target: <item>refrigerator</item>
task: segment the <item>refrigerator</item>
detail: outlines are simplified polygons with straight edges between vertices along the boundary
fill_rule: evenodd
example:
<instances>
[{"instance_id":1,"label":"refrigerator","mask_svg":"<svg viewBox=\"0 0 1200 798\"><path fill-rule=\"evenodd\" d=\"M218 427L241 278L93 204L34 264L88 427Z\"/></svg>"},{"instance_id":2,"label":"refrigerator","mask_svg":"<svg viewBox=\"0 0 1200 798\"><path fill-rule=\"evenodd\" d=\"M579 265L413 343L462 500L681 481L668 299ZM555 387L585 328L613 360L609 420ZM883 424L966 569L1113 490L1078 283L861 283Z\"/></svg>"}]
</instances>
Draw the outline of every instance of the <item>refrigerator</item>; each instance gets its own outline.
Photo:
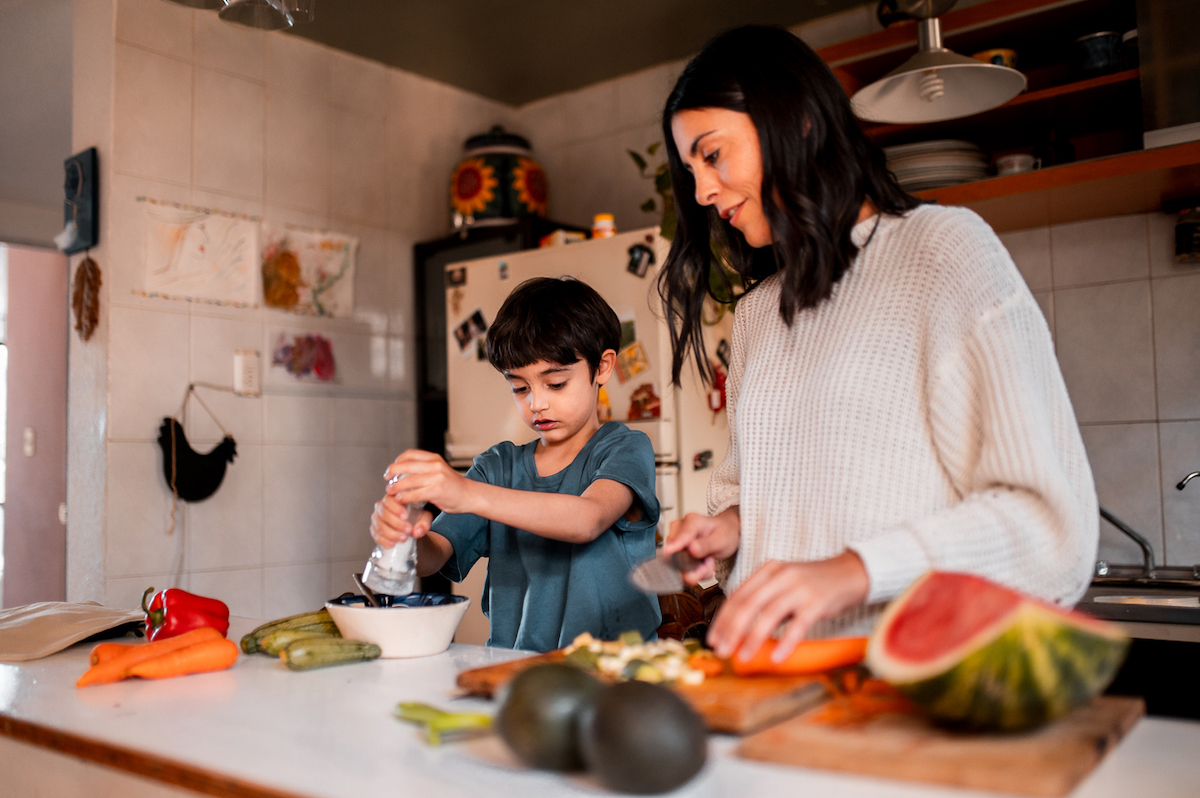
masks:
<instances>
[{"instance_id":1,"label":"refrigerator","mask_svg":"<svg viewBox=\"0 0 1200 798\"><path fill-rule=\"evenodd\" d=\"M619 369L605 387L613 420L645 433L653 444L656 460L656 492L663 510L658 529L664 536L671 521L689 512L705 512L708 477L725 454L729 438L722 390L706 387L690 360L685 365L679 389L672 386L670 341L655 283L670 246L652 227L610 237L461 261L446 265L447 383L448 425L444 455L453 467L466 471L474 457L503 439L519 444L535 440L536 434L522 423L506 380L483 356L483 336L509 292L523 281L535 277L571 277L590 284L612 307L623 325ZM706 312L703 333L708 360L724 373L724 358L732 332L732 315L713 303ZM484 642L487 622L476 614L484 569L478 565L457 592L472 596L474 605L457 638L461 642ZM630 419L630 413L650 416Z\"/></svg>"}]
</instances>

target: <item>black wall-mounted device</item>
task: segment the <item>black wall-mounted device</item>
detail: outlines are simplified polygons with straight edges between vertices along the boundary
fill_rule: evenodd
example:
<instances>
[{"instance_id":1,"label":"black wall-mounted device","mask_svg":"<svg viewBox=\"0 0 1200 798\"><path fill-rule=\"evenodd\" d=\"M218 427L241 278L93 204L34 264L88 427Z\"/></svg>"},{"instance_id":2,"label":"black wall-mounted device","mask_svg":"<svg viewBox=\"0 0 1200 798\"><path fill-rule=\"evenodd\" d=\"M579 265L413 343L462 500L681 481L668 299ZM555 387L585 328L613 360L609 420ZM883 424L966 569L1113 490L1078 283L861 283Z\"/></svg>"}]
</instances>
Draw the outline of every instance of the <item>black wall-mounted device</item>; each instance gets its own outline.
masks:
<instances>
[{"instance_id":1,"label":"black wall-mounted device","mask_svg":"<svg viewBox=\"0 0 1200 798\"><path fill-rule=\"evenodd\" d=\"M98 245L98 225L99 196L97 150L93 147L65 159L64 198L64 225L74 221L77 227L76 238L63 250L67 255L83 251Z\"/></svg>"}]
</instances>

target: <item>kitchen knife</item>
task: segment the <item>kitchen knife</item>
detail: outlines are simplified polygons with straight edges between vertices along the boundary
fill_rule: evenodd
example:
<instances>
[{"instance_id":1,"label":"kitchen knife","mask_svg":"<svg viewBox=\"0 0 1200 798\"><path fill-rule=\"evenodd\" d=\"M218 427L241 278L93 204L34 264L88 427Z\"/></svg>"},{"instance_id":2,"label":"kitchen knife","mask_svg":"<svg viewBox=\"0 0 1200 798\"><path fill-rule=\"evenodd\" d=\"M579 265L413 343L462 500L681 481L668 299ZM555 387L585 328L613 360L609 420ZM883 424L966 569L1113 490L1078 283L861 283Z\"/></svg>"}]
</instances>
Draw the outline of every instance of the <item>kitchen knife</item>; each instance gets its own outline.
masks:
<instances>
[{"instance_id":1,"label":"kitchen knife","mask_svg":"<svg viewBox=\"0 0 1200 798\"><path fill-rule=\"evenodd\" d=\"M702 563L685 551L680 551L668 556L659 555L636 566L630 571L629 579L638 588L647 593L663 595L679 592L685 588L681 573L695 568Z\"/></svg>"}]
</instances>

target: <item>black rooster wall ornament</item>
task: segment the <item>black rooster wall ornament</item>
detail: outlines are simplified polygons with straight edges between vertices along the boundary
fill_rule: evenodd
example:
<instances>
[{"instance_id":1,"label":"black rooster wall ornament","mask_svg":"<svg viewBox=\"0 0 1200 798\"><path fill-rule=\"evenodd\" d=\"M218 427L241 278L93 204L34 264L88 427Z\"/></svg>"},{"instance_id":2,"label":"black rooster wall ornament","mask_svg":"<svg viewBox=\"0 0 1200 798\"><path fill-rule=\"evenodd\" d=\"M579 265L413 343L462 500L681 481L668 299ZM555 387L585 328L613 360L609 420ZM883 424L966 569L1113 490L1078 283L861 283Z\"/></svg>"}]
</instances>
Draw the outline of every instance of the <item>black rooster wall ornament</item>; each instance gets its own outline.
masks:
<instances>
[{"instance_id":1,"label":"black rooster wall ornament","mask_svg":"<svg viewBox=\"0 0 1200 798\"><path fill-rule=\"evenodd\" d=\"M217 490L223 479L227 465L233 461L236 455L236 442L229 434L209 453L198 453L190 446L180 422L174 418L164 417L158 440L164 456L163 463L164 476L178 498L191 502L197 502L208 498Z\"/></svg>"},{"instance_id":2,"label":"black rooster wall ornament","mask_svg":"<svg viewBox=\"0 0 1200 798\"><path fill-rule=\"evenodd\" d=\"M209 498L221 484L228 464L236 457L236 441L213 415L211 411L197 394L197 399L224 434L223 440L208 453L199 453L192 448L186 437L183 426L177 418L165 416L161 425L158 441L163 453L163 473L174 499L196 502ZM184 408L188 398L195 393L195 385L189 385L184 400Z\"/></svg>"}]
</instances>

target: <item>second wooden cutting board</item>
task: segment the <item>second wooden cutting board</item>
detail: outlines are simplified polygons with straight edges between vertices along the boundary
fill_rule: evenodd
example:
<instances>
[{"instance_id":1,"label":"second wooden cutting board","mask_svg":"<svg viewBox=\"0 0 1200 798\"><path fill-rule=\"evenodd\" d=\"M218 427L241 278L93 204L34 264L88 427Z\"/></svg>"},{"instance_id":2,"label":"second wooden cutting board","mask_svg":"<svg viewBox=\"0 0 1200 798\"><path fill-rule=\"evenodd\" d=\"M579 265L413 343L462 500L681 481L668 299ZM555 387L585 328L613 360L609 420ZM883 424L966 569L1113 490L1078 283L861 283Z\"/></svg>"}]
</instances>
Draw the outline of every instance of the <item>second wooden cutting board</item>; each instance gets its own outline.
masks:
<instances>
[{"instance_id":1,"label":"second wooden cutting board","mask_svg":"<svg viewBox=\"0 0 1200 798\"><path fill-rule=\"evenodd\" d=\"M1035 796L1065 796L1087 775L1144 714L1144 703L1138 698L1103 696L1038 730L1020 734L971 734L940 729L921 716L883 715L859 724L832 727L813 722L813 713L791 719L744 739L737 753L746 758L867 775Z\"/></svg>"},{"instance_id":2,"label":"second wooden cutting board","mask_svg":"<svg viewBox=\"0 0 1200 798\"><path fill-rule=\"evenodd\" d=\"M745 734L786 719L816 705L826 698L828 692L820 682L810 677L742 677L724 675L708 678L700 685L674 687L676 691L688 701L704 718L710 730L723 733ZM461 672L457 678L458 686L473 695L491 697L520 671L534 665L563 661L564 656L560 651Z\"/></svg>"}]
</instances>

